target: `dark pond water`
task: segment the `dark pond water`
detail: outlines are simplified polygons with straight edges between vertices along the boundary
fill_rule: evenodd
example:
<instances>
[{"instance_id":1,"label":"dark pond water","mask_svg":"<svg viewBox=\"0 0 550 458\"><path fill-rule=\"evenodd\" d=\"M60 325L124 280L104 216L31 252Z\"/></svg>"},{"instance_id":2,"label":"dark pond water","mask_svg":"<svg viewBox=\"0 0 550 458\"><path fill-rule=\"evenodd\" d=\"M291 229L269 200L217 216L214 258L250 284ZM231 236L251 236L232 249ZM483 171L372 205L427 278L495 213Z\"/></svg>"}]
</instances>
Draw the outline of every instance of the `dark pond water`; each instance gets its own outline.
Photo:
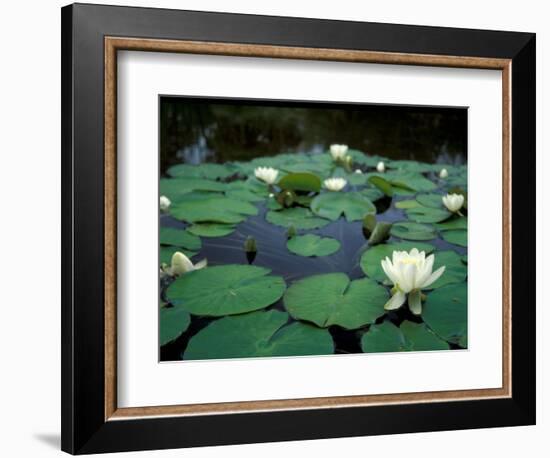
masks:
<instances>
[{"instance_id":1,"label":"dark pond water","mask_svg":"<svg viewBox=\"0 0 550 458\"><path fill-rule=\"evenodd\" d=\"M161 174L171 165L183 162L190 163L240 161L287 152L323 152L333 143L347 144L351 149L358 149L368 154L384 156L393 159L411 159L430 163L463 164L467 158L467 110L463 108L448 108L310 103L299 103L289 106L289 102L280 103L248 100L238 102L220 99L213 103L211 99L165 97L161 99L160 145Z\"/></svg>"},{"instance_id":2,"label":"dark pond water","mask_svg":"<svg viewBox=\"0 0 550 458\"><path fill-rule=\"evenodd\" d=\"M168 97L161 100L161 175L165 175L168 167L180 163L198 164L208 162L240 161L292 151L301 152L323 152L333 143L344 143L355 149L393 159L411 159L430 163L463 164L467 162L467 111L463 109L404 107L304 104L291 107L250 101L236 105L219 100L214 104L207 100ZM286 229L265 222L266 207L258 203L259 213L237 226L237 230L232 235L216 238L202 238L203 247L194 260L207 258L209 266L236 263L240 264L250 262L243 248L246 237L255 237L258 250L252 265L268 267L277 275L283 276L287 284L310 275L334 272L344 272L352 279L364 277L358 262L367 245L361 222L349 223L342 218L322 228L306 232L333 237L341 242L341 248L334 255L310 258L293 255L286 247ZM190 328L175 341L162 347L160 357L162 361L179 360L190 339L214 319L193 316ZM364 330L348 331L333 325L329 330L333 337L336 353L361 353L360 338ZM391 199L385 198L376 202L378 220L391 222L406 220L405 212L390 205ZM418 322L422 320L409 313L407 306L381 317L398 324L405 319ZM464 255L467 250L438 238L428 242L443 250L450 249ZM161 226L185 228L186 224L162 214ZM280 300L269 308L285 309ZM393 202L409 197L394 197Z\"/></svg>"}]
</instances>

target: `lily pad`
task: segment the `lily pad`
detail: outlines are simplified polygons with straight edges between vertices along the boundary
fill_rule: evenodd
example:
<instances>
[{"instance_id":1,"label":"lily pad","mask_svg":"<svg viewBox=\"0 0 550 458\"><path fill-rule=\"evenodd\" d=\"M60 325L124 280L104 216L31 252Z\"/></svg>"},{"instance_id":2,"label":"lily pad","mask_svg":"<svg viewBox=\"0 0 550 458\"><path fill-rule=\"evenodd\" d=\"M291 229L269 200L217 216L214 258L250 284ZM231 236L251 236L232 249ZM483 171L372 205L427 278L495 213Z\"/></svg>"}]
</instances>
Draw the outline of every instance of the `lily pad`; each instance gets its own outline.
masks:
<instances>
[{"instance_id":1,"label":"lily pad","mask_svg":"<svg viewBox=\"0 0 550 458\"><path fill-rule=\"evenodd\" d=\"M199 178L190 177L186 178L164 178L160 179L160 194L168 197L173 202L175 202L185 195L194 191L211 191L209 192L224 191L226 188L226 184L220 182Z\"/></svg>"},{"instance_id":2,"label":"lily pad","mask_svg":"<svg viewBox=\"0 0 550 458\"><path fill-rule=\"evenodd\" d=\"M422 206L434 208L443 209L442 195L438 194L431 193L429 194L421 194L416 197L416 199Z\"/></svg>"},{"instance_id":3,"label":"lily pad","mask_svg":"<svg viewBox=\"0 0 550 458\"><path fill-rule=\"evenodd\" d=\"M235 189L233 190L229 190L225 192L226 196L233 199L238 200L250 202L257 202L262 201L266 198L248 189Z\"/></svg>"},{"instance_id":4,"label":"lily pad","mask_svg":"<svg viewBox=\"0 0 550 458\"><path fill-rule=\"evenodd\" d=\"M453 251L449 250L450 251L438 251L434 253L435 259L433 269L434 271L440 267L445 265L445 271L441 277L438 280L428 287L428 289L435 289L449 284L460 283L465 281L467 274L467 267L462 260L462 256Z\"/></svg>"},{"instance_id":5,"label":"lily pad","mask_svg":"<svg viewBox=\"0 0 550 458\"><path fill-rule=\"evenodd\" d=\"M467 283L461 283L446 286L439 288L428 294L423 307L422 317L424 322L440 337L445 340L466 347L467 345Z\"/></svg>"},{"instance_id":6,"label":"lily pad","mask_svg":"<svg viewBox=\"0 0 550 458\"><path fill-rule=\"evenodd\" d=\"M359 191L362 195L373 202L374 202L384 197L384 193L377 188L364 188Z\"/></svg>"},{"instance_id":7,"label":"lily pad","mask_svg":"<svg viewBox=\"0 0 550 458\"><path fill-rule=\"evenodd\" d=\"M199 165L187 164L179 164L172 166L167 170L167 174L173 177L194 177L205 178L214 180L220 178L226 178L234 174L235 172L234 168L223 164L209 163L197 164Z\"/></svg>"},{"instance_id":8,"label":"lily pad","mask_svg":"<svg viewBox=\"0 0 550 458\"><path fill-rule=\"evenodd\" d=\"M412 160L394 160L387 163L388 167L400 170L407 172L416 172L420 173L429 172L434 170L434 166L430 164Z\"/></svg>"},{"instance_id":9,"label":"lily pad","mask_svg":"<svg viewBox=\"0 0 550 458\"><path fill-rule=\"evenodd\" d=\"M406 210L407 216L409 219L419 223L435 223L443 221L447 219L451 216L451 213L444 209L440 209L429 207L419 206Z\"/></svg>"},{"instance_id":10,"label":"lily pad","mask_svg":"<svg viewBox=\"0 0 550 458\"><path fill-rule=\"evenodd\" d=\"M338 219L341 215L345 215L348 222L362 220L368 214L376 214L376 208L370 200L358 192L329 192L318 195L311 203L311 210L317 215L334 221Z\"/></svg>"},{"instance_id":11,"label":"lily pad","mask_svg":"<svg viewBox=\"0 0 550 458\"><path fill-rule=\"evenodd\" d=\"M187 231L195 235L205 237L222 237L230 234L234 232L235 228L233 225L213 223L202 223L198 224L195 224L189 227Z\"/></svg>"},{"instance_id":12,"label":"lily pad","mask_svg":"<svg viewBox=\"0 0 550 458\"><path fill-rule=\"evenodd\" d=\"M442 231L453 230L458 229L462 229L467 230L468 220L466 217L455 216L450 219L444 222L436 224L436 228Z\"/></svg>"},{"instance_id":13,"label":"lily pad","mask_svg":"<svg viewBox=\"0 0 550 458\"><path fill-rule=\"evenodd\" d=\"M415 200L402 200L395 203L395 207L399 209L408 209L415 208L420 206L419 202Z\"/></svg>"},{"instance_id":14,"label":"lily pad","mask_svg":"<svg viewBox=\"0 0 550 458\"><path fill-rule=\"evenodd\" d=\"M455 230L449 230L442 232L443 239L452 244L464 247L467 247L467 230L457 229Z\"/></svg>"},{"instance_id":15,"label":"lily pad","mask_svg":"<svg viewBox=\"0 0 550 458\"><path fill-rule=\"evenodd\" d=\"M160 345L164 345L174 340L188 329L190 322L190 315L185 309L180 306L176 306L172 307L164 307L159 310L159 331Z\"/></svg>"},{"instance_id":16,"label":"lily pad","mask_svg":"<svg viewBox=\"0 0 550 458\"><path fill-rule=\"evenodd\" d=\"M265 268L247 265L228 264L230 265L217 266L189 272L181 276L167 288L166 297L172 304L180 304L192 314L204 316L220 316L243 313L264 308L276 302L284 293L286 286L282 277L268 275L271 271Z\"/></svg>"},{"instance_id":17,"label":"lily pad","mask_svg":"<svg viewBox=\"0 0 550 458\"><path fill-rule=\"evenodd\" d=\"M401 188L405 191L409 189L418 192L427 192L432 191L437 188L436 184L419 173L413 172L403 172L400 171L396 172L392 172L388 175L395 192L395 187ZM402 192L402 194L411 194L406 192Z\"/></svg>"},{"instance_id":18,"label":"lily pad","mask_svg":"<svg viewBox=\"0 0 550 458\"><path fill-rule=\"evenodd\" d=\"M371 326L367 332L362 336L361 343L361 347L365 353L384 352L415 351L424 351L445 350L449 350L449 345L432 332L424 323L415 323L408 321L403 321L399 328L390 322L385 321L380 324Z\"/></svg>"},{"instance_id":19,"label":"lily pad","mask_svg":"<svg viewBox=\"0 0 550 458\"><path fill-rule=\"evenodd\" d=\"M160 264L166 264L170 265L173 254L178 251L183 253L189 258L195 256L198 252L182 249L181 247L171 246L160 246Z\"/></svg>"},{"instance_id":20,"label":"lily pad","mask_svg":"<svg viewBox=\"0 0 550 458\"><path fill-rule=\"evenodd\" d=\"M219 194L209 193L191 193L182 197L182 199L174 204L170 208L170 213L177 219L193 223L202 222L210 222L236 224L244 221L247 217L258 213L257 207L248 202L229 198Z\"/></svg>"},{"instance_id":21,"label":"lily pad","mask_svg":"<svg viewBox=\"0 0 550 458\"><path fill-rule=\"evenodd\" d=\"M427 254L432 252L435 248L433 245L419 242L414 242L405 241L401 242L397 242L377 245L366 250L361 257L360 264L361 268L366 275L371 278L380 282L385 282L387 278L381 266L381 261L387 257L391 259L394 251L409 251L413 248L416 248L420 251L425 251Z\"/></svg>"},{"instance_id":22,"label":"lily pad","mask_svg":"<svg viewBox=\"0 0 550 458\"><path fill-rule=\"evenodd\" d=\"M225 317L210 324L191 339L183 356L185 360L257 357L326 355L334 353L334 346L330 333L326 330L308 324L297 322L288 325L288 314L277 310L254 312L242 315Z\"/></svg>"},{"instance_id":23,"label":"lily pad","mask_svg":"<svg viewBox=\"0 0 550 458\"><path fill-rule=\"evenodd\" d=\"M319 192L321 188L321 181L319 177L311 173L302 172L300 173L291 173L285 176L279 180L278 185L280 188L285 190L300 191Z\"/></svg>"},{"instance_id":24,"label":"lily pad","mask_svg":"<svg viewBox=\"0 0 550 458\"><path fill-rule=\"evenodd\" d=\"M394 223L391 230L391 235L404 239L411 240L430 240L436 238L436 232L432 226L417 223L405 222Z\"/></svg>"},{"instance_id":25,"label":"lily pad","mask_svg":"<svg viewBox=\"0 0 550 458\"><path fill-rule=\"evenodd\" d=\"M186 230L168 227L161 227L159 232L160 244L163 245L169 245L181 247L191 250L199 250L201 247L201 242L200 238Z\"/></svg>"},{"instance_id":26,"label":"lily pad","mask_svg":"<svg viewBox=\"0 0 550 458\"><path fill-rule=\"evenodd\" d=\"M328 237L322 237L312 234L308 234L304 235L292 237L287 243L287 246L290 251L298 255L307 257L314 256L325 256L330 255L336 252L340 249L340 243L338 240Z\"/></svg>"},{"instance_id":27,"label":"lily pad","mask_svg":"<svg viewBox=\"0 0 550 458\"><path fill-rule=\"evenodd\" d=\"M305 208L290 208L277 211L269 211L266 215L266 220L271 223L280 226L288 228L288 227L293 226L297 229L314 229L323 227L330 223L329 220L315 216L311 211Z\"/></svg>"},{"instance_id":28,"label":"lily pad","mask_svg":"<svg viewBox=\"0 0 550 458\"><path fill-rule=\"evenodd\" d=\"M390 182L389 182L385 179L379 176L373 175L368 180L368 181L386 195L390 197L394 196L393 195L393 188Z\"/></svg>"},{"instance_id":29,"label":"lily pad","mask_svg":"<svg viewBox=\"0 0 550 458\"><path fill-rule=\"evenodd\" d=\"M311 276L292 284L286 292L283 299L286 308L293 318L312 322L321 327L328 327L332 325L338 325L347 329L355 329L373 322L385 313L384 306L388 299L388 293L385 288L367 278L351 281L345 273L331 273Z\"/></svg>"}]
</instances>

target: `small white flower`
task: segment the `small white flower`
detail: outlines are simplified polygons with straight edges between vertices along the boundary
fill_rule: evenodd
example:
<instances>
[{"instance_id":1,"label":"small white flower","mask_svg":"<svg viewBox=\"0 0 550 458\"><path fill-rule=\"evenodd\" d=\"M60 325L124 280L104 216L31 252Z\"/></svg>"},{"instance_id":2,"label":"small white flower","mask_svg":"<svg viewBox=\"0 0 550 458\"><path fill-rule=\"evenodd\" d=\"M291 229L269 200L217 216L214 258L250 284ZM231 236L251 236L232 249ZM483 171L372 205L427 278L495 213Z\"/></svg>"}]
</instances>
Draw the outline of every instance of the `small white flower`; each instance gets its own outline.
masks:
<instances>
[{"instance_id":1,"label":"small white flower","mask_svg":"<svg viewBox=\"0 0 550 458\"><path fill-rule=\"evenodd\" d=\"M166 270L167 274L174 276L178 276L188 272L201 269L207 266L207 260L205 259L195 264L184 254L180 252L175 252L171 259L171 265Z\"/></svg>"},{"instance_id":2,"label":"small white flower","mask_svg":"<svg viewBox=\"0 0 550 458\"><path fill-rule=\"evenodd\" d=\"M324 184L325 188L331 191L339 191L343 189L346 186L347 182L344 178L329 178L325 180L324 179Z\"/></svg>"},{"instance_id":3,"label":"small white flower","mask_svg":"<svg viewBox=\"0 0 550 458\"><path fill-rule=\"evenodd\" d=\"M164 212L166 212L169 208L171 204L171 203L170 199L163 195L164 196L160 196L160 210Z\"/></svg>"},{"instance_id":4,"label":"small white flower","mask_svg":"<svg viewBox=\"0 0 550 458\"><path fill-rule=\"evenodd\" d=\"M432 270L435 258L433 254L427 257L424 251L420 252L415 247L408 253L405 251L394 251L392 255L392 260L387 257L381 261L382 268L387 276L394 285L394 294L384 306L385 310L393 310L402 306L409 294L409 307L414 314L419 315L422 309L421 300L421 289L429 286L433 283L442 275L445 270L445 266L441 267L434 272Z\"/></svg>"},{"instance_id":5,"label":"small white flower","mask_svg":"<svg viewBox=\"0 0 550 458\"><path fill-rule=\"evenodd\" d=\"M257 167L254 172L255 176L259 179L272 186L276 181L278 174L278 170L271 167Z\"/></svg>"},{"instance_id":6,"label":"small white flower","mask_svg":"<svg viewBox=\"0 0 550 458\"><path fill-rule=\"evenodd\" d=\"M385 169L385 165L383 161L379 161L376 167L376 168L379 173L384 173L386 168Z\"/></svg>"},{"instance_id":7,"label":"small white flower","mask_svg":"<svg viewBox=\"0 0 550 458\"><path fill-rule=\"evenodd\" d=\"M269 193L269 198L273 198L274 197L274 193Z\"/></svg>"},{"instance_id":8,"label":"small white flower","mask_svg":"<svg viewBox=\"0 0 550 458\"><path fill-rule=\"evenodd\" d=\"M443 168L443 170L442 168L439 174L439 177L442 179L444 179L448 177L448 173L447 169Z\"/></svg>"},{"instance_id":9,"label":"small white flower","mask_svg":"<svg viewBox=\"0 0 550 458\"><path fill-rule=\"evenodd\" d=\"M357 174L362 174L363 173L362 170L358 169L356 169L355 172Z\"/></svg>"},{"instance_id":10,"label":"small white flower","mask_svg":"<svg viewBox=\"0 0 550 458\"><path fill-rule=\"evenodd\" d=\"M346 154L348 150L348 146L347 145L333 144L331 145L330 146L330 153L334 161L343 161L345 158Z\"/></svg>"},{"instance_id":11,"label":"small white flower","mask_svg":"<svg viewBox=\"0 0 550 458\"><path fill-rule=\"evenodd\" d=\"M448 210L454 213L459 211L463 205L464 201L464 196L460 194L448 194L442 197L443 203Z\"/></svg>"}]
</instances>

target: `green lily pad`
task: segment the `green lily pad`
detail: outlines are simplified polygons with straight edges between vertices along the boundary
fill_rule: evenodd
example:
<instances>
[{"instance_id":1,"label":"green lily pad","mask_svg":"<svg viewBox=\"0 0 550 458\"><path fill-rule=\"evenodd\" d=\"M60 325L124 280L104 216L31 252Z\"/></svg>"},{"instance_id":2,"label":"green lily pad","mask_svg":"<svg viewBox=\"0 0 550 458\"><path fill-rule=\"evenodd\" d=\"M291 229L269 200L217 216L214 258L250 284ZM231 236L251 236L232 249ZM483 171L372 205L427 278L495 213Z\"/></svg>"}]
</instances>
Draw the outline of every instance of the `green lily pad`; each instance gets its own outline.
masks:
<instances>
[{"instance_id":1,"label":"green lily pad","mask_svg":"<svg viewBox=\"0 0 550 458\"><path fill-rule=\"evenodd\" d=\"M172 307L164 307L159 310L159 323L160 345L164 345L174 340L188 329L190 322L190 315L185 309L180 306L176 306Z\"/></svg>"},{"instance_id":2,"label":"green lily pad","mask_svg":"<svg viewBox=\"0 0 550 458\"><path fill-rule=\"evenodd\" d=\"M285 190L300 191L319 192L321 188L321 181L319 177L311 173L302 172L300 173L291 173L285 176L279 180L278 185L280 188Z\"/></svg>"},{"instance_id":3,"label":"green lily pad","mask_svg":"<svg viewBox=\"0 0 550 458\"><path fill-rule=\"evenodd\" d=\"M434 166L430 164L424 163L418 161L408 160L394 160L386 162L389 168L397 169L401 171L422 173L429 172L434 170Z\"/></svg>"},{"instance_id":4,"label":"green lily pad","mask_svg":"<svg viewBox=\"0 0 550 458\"><path fill-rule=\"evenodd\" d=\"M402 200L395 203L395 207L399 209L409 209L418 207L421 205L415 200Z\"/></svg>"},{"instance_id":5,"label":"green lily pad","mask_svg":"<svg viewBox=\"0 0 550 458\"><path fill-rule=\"evenodd\" d=\"M435 223L443 221L447 219L451 216L451 213L444 209L440 209L429 207L419 206L406 210L407 217L412 220L418 223Z\"/></svg>"},{"instance_id":6,"label":"green lily pad","mask_svg":"<svg viewBox=\"0 0 550 458\"><path fill-rule=\"evenodd\" d=\"M359 191L362 195L373 202L374 202L384 197L384 193L377 188L364 188Z\"/></svg>"},{"instance_id":7,"label":"green lily pad","mask_svg":"<svg viewBox=\"0 0 550 458\"><path fill-rule=\"evenodd\" d=\"M190 340L182 358L186 360L235 358L257 357L325 355L334 353L334 345L330 333L326 330L308 324L297 322L288 325L288 314L277 310L254 312L242 315L226 317L215 321L202 330Z\"/></svg>"},{"instance_id":8,"label":"green lily pad","mask_svg":"<svg viewBox=\"0 0 550 458\"><path fill-rule=\"evenodd\" d=\"M432 226L417 223L405 222L394 223L390 232L394 237L410 240L430 240L436 238L436 232Z\"/></svg>"},{"instance_id":9,"label":"green lily pad","mask_svg":"<svg viewBox=\"0 0 550 458\"><path fill-rule=\"evenodd\" d=\"M437 289L427 295L427 299L423 306L422 319L438 336L447 341L464 346L467 344L467 283L461 283L446 286Z\"/></svg>"},{"instance_id":10,"label":"green lily pad","mask_svg":"<svg viewBox=\"0 0 550 458\"><path fill-rule=\"evenodd\" d=\"M334 221L338 219L341 215L345 215L348 222L362 220L368 214L376 214L376 208L370 200L358 192L328 192L316 196L311 203L311 210L317 215Z\"/></svg>"},{"instance_id":11,"label":"green lily pad","mask_svg":"<svg viewBox=\"0 0 550 458\"><path fill-rule=\"evenodd\" d=\"M436 289L449 284L460 283L465 281L467 274L467 267L462 260L462 256L453 251L438 251L434 253L435 259L433 269L434 271L440 267L445 265L445 271L439 279L426 289Z\"/></svg>"},{"instance_id":12,"label":"green lily pad","mask_svg":"<svg viewBox=\"0 0 550 458\"><path fill-rule=\"evenodd\" d=\"M170 207L170 213L177 219L193 223L202 222L209 222L235 224L242 222L249 216L258 214L257 208L249 202L229 198L219 194L209 193L191 193L184 196L177 202Z\"/></svg>"},{"instance_id":13,"label":"green lily pad","mask_svg":"<svg viewBox=\"0 0 550 458\"><path fill-rule=\"evenodd\" d=\"M416 248L420 251L425 251L427 254L432 252L435 248L433 245L419 242L414 242L404 241L402 242L395 242L373 246L368 248L361 257L360 262L361 269L369 277L380 282L385 282L387 278L381 266L381 261L387 257L392 259L393 251L409 251L413 248Z\"/></svg>"},{"instance_id":14,"label":"green lily pad","mask_svg":"<svg viewBox=\"0 0 550 458\"><path fill-rule=\"evenodd\" d=\"M204 316L220 316L243 313L264 308L276 302L284 293L286 286L282 277L268 275L271 271L265 268L247 265L228 264L230 265L216 266L190 272L181 276L167 288L166 297L172 304L180 304L192 314Z\"/></svg>"},{"instance_id":15,"label":"green lily pad","mask_svg":"<svg viewBox=\"0 0 550 458\"><path fill-rule=\"evenodd\" d=\"M294 319L309 321L321 327L328 327L332 325L338 325L347 329L355 329L373 322L385 313L384 306L389 297L386 289L375 282L367 278L351 281L345 273L331 273L311 276L294 283L287 290L283 299L286 308Z\"/></svg>"},{"instance_id":16,"label":"green lily pad","mask_svg":"<svg viewBox=\"0 0 550 458\"><path fill-rule=\"evenodd\" d=\"M160 251L159 255L161 264L166 264L171 265L171 259L174 253L178 251L183 253L189 258L195 256L198 252L182 249L181 247L171 246L160 246Z\"/></svg>"},{"instance_id":17,"label":"green lily pad","mask_svg":"<svg viewBox=\"0 0 550 458\"><path fill-rule=\"evenodd\" d=\"M293 226L297 229L314 229L323 227L330 223L329 220L315 216L311 211L305 208L290 208L277 211L269 211L266 215L266 220L271 223L280 226L288 228L288 227Z\"/></svg>"},{"instance_id":18,"label":"green lily pad","mask_svg":"<svg viewBox=\"0 0 550 458\"><path fill-rule=\"evenodd\" d=\"M427 192L432 191L438 187L430 180L426 178L421 174L416 172L410 172L398 171L396 172L392 172L388 174L388 178L394 187L394 192L397 191L395 188L401 188L402 192L397 192L400 194L411 194L406 190L412 190L418 192Z\"/></svg>"},{"instance_id":19,"label":"green lily pad","mask_svg":"<svg viewBox=\"0 0 550 458\"><path fill-rule=\"evenodd\" d=\"M211 192L222 191L226 190L226 184L220 182L199 178L189 177L187 178L164 178L160 179L160 195L165 195L174 203L185 195L195 191L207 191Z\"/></svg>"},{"instance_id":20,"label":"green lily pad","mask_svg":"<svg viewBox=\"0 0 550 458\"><path fill-rule=\"evenodd\" d=\"M195 165L189 164L179 164L172 166L167 170L167 174L173 177L192 177L205 178L214 180L220 178L227 178L235 173L235 169L225 164L207 163Z\"/></svg>"},{"instance_id":21,"label":"green lily pad","mask_svg":"<svg viewBox=\"0 0 550 458\"><path fill-rule=\"evenodd\" d=\"M380 176L372 175L368 180L368 181L386 195L390 197L392 197L394 192L393 193L393 188L390 182Z\"/></svg>"},{"instance_id":22,"label":"green lily pad","mask_svg":"<svg viewBox=\"0 0 550 458\"><path fill-rule=\"evenodd\" d=\"M200 238L186 230L168 227L161 227L159 233L160 245L169 245L181 247L191 250L199 250L201 247L201 242Z\"/></svg>"},{"instance_id":23,"label":"green lily pad","mask_svg":"<svg viewBox=\"0 0 550 458\"><path fill-rule=\"evenodd\" d=\"M447 221L440 223L436 224L436 228L442 231L461 229L467 230L468 220L466 217L454 216Z\"/></svg>"},{"instance_id":24,"label":"green lily pad","mask_svg":"<svg viewBox=\"0 0 550 458\"><path fill-rule=\"evenodd\" d=\"M338 240L328 237L322 237L312 234L308 234L292 237L287 243L287 248L292 252L298 255L307 257L314 256L325 256L330 255L338 251L340 247L340 243Z\"/></svg>"},{"instance_id":25,"label":"green lily pad","mask_svg":"<svg viewBox=\"0 0 550 458\"><path fill-rule=\"evenodd\" d=\"M398 327L388 321L385 321L380 324L371 326L367 332L362 336L361 343L361 347L365 353L387 352L449 350L449 345L432 332L424 323L416 323L405 321Z\"/></svg>"},{"instance_id":26,"label":"green lily pad","mask_svg":"<svg viewBox=\"0 0 550 458\"><path fill-rule=\"evenodd\" d=\"M258 194L248 189L235 189L233 190L229 190L225 192L226 196L232 199L250 202L257 202L265 200L265 198Z\"/></svg>"},{"instance_id":27,"label":"green lily pad","mask_svg":"<svg viewBox=\"0 0 550 458\"><path fill-rule=\"evenodd\" d=\"M430 193L432 194L421 194L416 197L416 200L423 206L432 208L443 209L442 195L436 194Z\"/></svg>"},{"instance_id":28,"label":"green lily pad","mask_svg":"<svg viewBox=\"0 0 550 458\"><path fill-rule=\"evenodd\" d=\"M194 224L186 230L195 235L205 237L222 237L230 234L234 232L236 226L226 224L210 223L202 223L198 224Z\"/></svg>"},{"instance_id":29,"label":"green lily pad","mask_svg":"<svg viewBox=\"0 0 550 458\"><path fill-rule=\"evenodd\" d=\"M467 230L457 229L455 230L447 230L442 233L443 239L452 244L464 247L467 247Z\"/></svg>"}]
</instances>

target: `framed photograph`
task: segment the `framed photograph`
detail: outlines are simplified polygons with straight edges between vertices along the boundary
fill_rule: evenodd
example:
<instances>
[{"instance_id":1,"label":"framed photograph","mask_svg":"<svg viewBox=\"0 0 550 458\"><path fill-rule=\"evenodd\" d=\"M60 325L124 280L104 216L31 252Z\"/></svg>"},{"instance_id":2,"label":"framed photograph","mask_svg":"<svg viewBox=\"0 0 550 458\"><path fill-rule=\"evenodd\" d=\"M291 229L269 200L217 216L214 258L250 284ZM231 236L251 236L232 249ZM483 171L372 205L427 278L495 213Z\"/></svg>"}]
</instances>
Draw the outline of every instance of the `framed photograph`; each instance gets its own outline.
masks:
<instances>
[{"instance_id":1,"label":"framed photograph","mask_svg":"<svg viewBox=\"0 0 550 458\"><path fill-rule=\"evenodd\" d=\"M62 449L77 454L535 424L535 226L535 34L77 4L62 8L62 249Z\"/></svg>"}]
</instances>

